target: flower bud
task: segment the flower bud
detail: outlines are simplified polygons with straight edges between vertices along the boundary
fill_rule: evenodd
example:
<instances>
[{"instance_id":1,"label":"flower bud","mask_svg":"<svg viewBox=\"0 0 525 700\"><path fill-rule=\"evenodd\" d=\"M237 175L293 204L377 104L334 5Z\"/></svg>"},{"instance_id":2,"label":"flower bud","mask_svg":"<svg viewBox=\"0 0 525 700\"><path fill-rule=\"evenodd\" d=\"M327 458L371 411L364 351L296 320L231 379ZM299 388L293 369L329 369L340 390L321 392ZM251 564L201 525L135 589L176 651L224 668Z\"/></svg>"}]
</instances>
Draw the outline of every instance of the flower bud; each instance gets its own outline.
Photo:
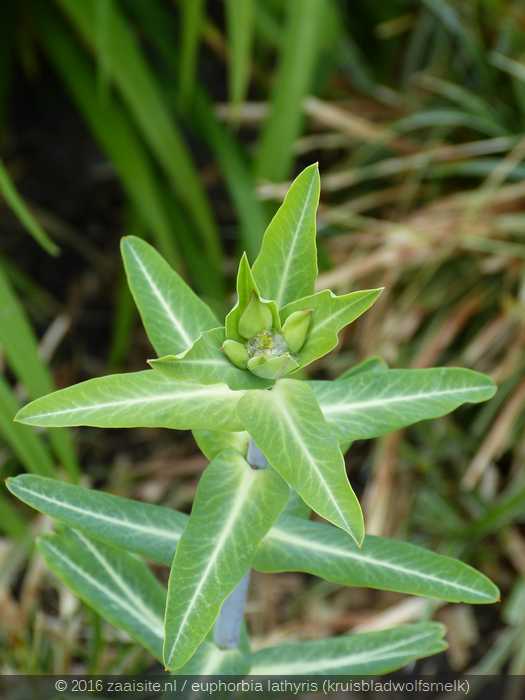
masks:
<instances>
[{"instance_id":1,"label":"flower bud","mask_svg":"<svg viewBox=\"0 0 525 700\"><path fill-rule=\"evenodd\" d=\"M248 353L244 344L230 339L226 339L222 346L222 350L231 362L237 367L244 370L247 366L248 360Z\"/></svg>"},{"instance_id":2,"label":"flower bud","mask_svg":"<svg viewBox=\"0 0 525 700\"><path fill-rule=\"evenodd\" d=\"M238 331L241 336L247 339L251 338L263 330L271 329L272 325L272 314L268 306L259 300L255 294L253 294L247 306L241 316L238 323Z\"/></svg>"},{"instance_id":3,"label":"flower bud","mask_svg":"<svg viewBox=\"0 0 525 700\"><path fill-rule=\"evenodd\" d=\"M307 338L312 316L312 309L307 309L294 312L286 319L282 328L282 333L290 351L294 353L298 352L303 346Z\"/></svg>"},{"instance_id":4,"label":"flower bud","mask_svg":"<svg viewBox=\"0 0 525 700\"><path fill-rule=\"evenodd\" d=\"M262 355L255 356L248 360L248 369L257 376L266 379L277 379L287 374L293 370L299 367L298 363L287 353L283 355L269 357Z\"/></svg>"}]
</instances>

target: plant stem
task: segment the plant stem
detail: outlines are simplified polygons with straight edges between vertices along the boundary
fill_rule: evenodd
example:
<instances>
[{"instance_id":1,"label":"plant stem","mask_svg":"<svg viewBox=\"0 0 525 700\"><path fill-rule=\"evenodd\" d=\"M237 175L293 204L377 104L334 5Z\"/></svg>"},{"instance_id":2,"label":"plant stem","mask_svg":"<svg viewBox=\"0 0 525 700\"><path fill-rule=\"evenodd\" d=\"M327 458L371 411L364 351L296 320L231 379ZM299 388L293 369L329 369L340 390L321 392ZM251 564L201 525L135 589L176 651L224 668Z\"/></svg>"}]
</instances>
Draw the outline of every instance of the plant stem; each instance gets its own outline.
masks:
<instances>
[{"instance_id":1,"label":"plant stem","mask_svg":"<svg viewBox=\"0 0 525 700\"><path fill-rule=\"evenodd\" d=\"M240 637L251 572L248 572L224 602L214 627L214 642L219 648L231 649L239 646ZM251 468L256 470L268 468L268 463L264 455L251 438L248 447L246 459Z\"/></svg>"},{"instance_id":2,"label":"plant stem","mask_svg":"<svg viewBox=\"0 0 525 700\"><path fill-rule=\"evenodd\" d=\"M249 571L225 601L223 605L214 627L214 641L217 646L224 649L232 649L239 646L240 636L248 590L250 577Z\"/></svg>"},{"instance_id":3,"label":"plant stem","mask_svg":"<svg viewBox=\"0 0 525 700\"><path fill-rule=\"evenodd\" d=\"M249 465L254 469L264 469L268 467L268 463L265 456L255 443L251 437L250 439L246 458Z\"/></svg>"}]
</instances>

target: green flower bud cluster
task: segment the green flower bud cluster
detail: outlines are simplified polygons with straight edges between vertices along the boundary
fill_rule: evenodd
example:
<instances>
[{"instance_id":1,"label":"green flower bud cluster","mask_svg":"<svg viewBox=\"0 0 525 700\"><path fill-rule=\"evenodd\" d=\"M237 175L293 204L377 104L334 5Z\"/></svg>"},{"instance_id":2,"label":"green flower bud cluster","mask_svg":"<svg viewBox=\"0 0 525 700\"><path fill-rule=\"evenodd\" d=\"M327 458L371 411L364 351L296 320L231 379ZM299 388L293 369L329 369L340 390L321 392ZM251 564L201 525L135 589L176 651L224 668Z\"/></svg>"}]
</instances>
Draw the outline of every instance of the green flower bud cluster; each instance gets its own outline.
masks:
<instances>
[{"instance_id":1,"label":"green flower bud cluster","mask_svg":"<svg viewBox=\"0 0 525 700\"><path fill-rule=\"evenodd\" d=\"M295 356L306 342L311 322L312 309L293 312L281 325L279 319L274 319L269 303L262 300L254 292L238 321L237 332L244 342L230 338L226 339L222 347L225 354L232 363L239 368L248 370L257 376L266 379L277 379L288 374L300 366Z\"/></svg>"}]
</instances>

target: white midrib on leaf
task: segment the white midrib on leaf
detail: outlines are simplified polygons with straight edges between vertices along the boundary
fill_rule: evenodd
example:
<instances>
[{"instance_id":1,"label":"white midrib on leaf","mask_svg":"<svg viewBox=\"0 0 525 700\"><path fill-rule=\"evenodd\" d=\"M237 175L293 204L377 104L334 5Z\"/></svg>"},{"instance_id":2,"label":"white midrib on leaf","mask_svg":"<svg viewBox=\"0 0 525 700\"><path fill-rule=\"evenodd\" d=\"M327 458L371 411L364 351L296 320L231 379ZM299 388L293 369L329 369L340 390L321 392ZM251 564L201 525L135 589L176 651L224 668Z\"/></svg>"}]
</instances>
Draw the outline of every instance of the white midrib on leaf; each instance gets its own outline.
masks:
<instances>
[{"instance_id":1,"label":"white midrib on leaf","mask_svg":"<svg viewBox=\"0 0 525 700\"><path fill-rule=\"evenodd\" d=\"M181 535L169 530L163 530L150 526L141 525L132 522L77 506L30 489L17 484L16 490L29 494L35 498L73 512L121 527L172 541L176 544L179 540ZM61 516L51 516L56 517L59 521Z\"/></svg>"},{"instance_id":2,"label":"white midrib on leaf","mask_svg":"<svg viewBox=\"0 0 525 700\"><path fill-rule=\"evenodd\" d=\"M395 642L364 651L342 656L333 657L312 661L308 660L291 663L284 661L280 664L272 662L269 666L256 665L251 668L251 673L261 675L297 674L302 673L306 674L318 671L325 671L352 664L372 662L379 660L386 660L399 657L412 656L414 652L406 647L435 636L435 631L419 633L410 638L404 638ZM286 646L283 650L284 657Z\"/></svg>"},{"instance_id":3,"label":"white midrib on leaf","mask_svg":"<svg viewBox=\"0 0 525 700\"><path fill-rule=\"evenodd\" d=\"M348 531L352 532L344 512L342 511L315 460L304 443L304 441L296 427L292 418L287 410L285 403L280 400L276 392L273 398L275 406L281 414L285 422L288 426L295 440L296 444L304 455L311 466L317 477L321 486L328 496L334 507Z\"/></svg>"},{"instance_id":4,"label":"white midrib on leaf","mask_svg":"<svg viewBox=\"0 0 525 700\"><path fill-rule=\"evenodd\" d=\"M369 564L377 568L389 569L398 573L409 575L414 578L418 578L425 581L429 581L453 588L460 591L489 599L489 597L477 589L429 574L423 573L417 570L409 569L403 566L382 560L377 560L359 552L354 552L334 546L312 541L306 538L291 534L277 527L273 527L265 540L280 541L284 543L315 551L333 555L337 557L354 560L364 564Z\"/></svg>"},{"instance_id":5,"label":"white midrib on leaf","mask_svg":"<svg viewBox=\"0 0 525 700\"><path fill-rule=\"evenodd\" d=\"M108 575L115 583L128 599L150 624L152 629L159 626L163 627L163 620L159 617L149 608L145 605L143 600L138 596L114 570L108 563L104 556L100 552L81 532L74 530L75 534L82 542L95 558Z\"/></svg>"},{"instance_id":6,"label":"white midrib on leaf","mask_svg":"<svg viewBox=\"0 0 525 700\"><path fill-rule=\"evenodd\" d=\"M243 475L239 488L236 493L234 504L224 524L223 528L213 550L210 555L200 578L178 627L177 633L166 658L167 666L171 662L176 646L181 638L186 632L188 620L194 609L202 590L214 568L218 558L223 551L223 547L228 538L235 529L237 525L237 521L243 510L245 503L248 499L253 485L255 481L249 467L246 467L246 471ZM176 560L174 560L174 566L176 566Z\"/></svg>"},{"instance_id":7,"label":"white midrib on leaf","mask_svg":"<svg viewBox=\"0 0 525 700\"><path fill-rule=\"evenodd\" d=\"M178 333L189 346L193 343L193 339L186 330L183 325L175 315L171 307L165 298L139 257L131 245L129 249L138 265L150 288L164 310L166 315L173 324Z\"/></svg>"},{"instance_id":8,"label":"white midrib on leaf","mask_svg":"<svg viewBox=\"0 0 525 700\"><path fill-rule=\"evenodd\" d=\"M221 384L207 386L203 388L156 395L147 395L135 398L120 399L115 401L87 404L35 414L31 414L26 418L29 420L37 420L48 417L68 414L72 414L84 411L91 411L109 408L165 402L172 400L191 399L206 396L218 396L222 394L226 396L233 393L226 385Z\"/></svg>"},{"instance_id":9,"label":"white midrib on leaf","mask_svg":"<svg viewBox=\"0 0 525 700\"><path fill-rule=\"evenodd\" d=\"M281 306L284 293L285 292L291 265L297 244L300 238L300 234L310 199L311 192L314 185L314 179L312 179L309 185L308 191L299 218L295 227L294 235L285 260L282 272L281 273L279 285L275 301L279 307Z\"/></svg>"},{"instance_id":10,"label":"white midrib on leaf","mask_svg":"<svg viewBox=\"0 0 525 700\"><path fill-rule=\"evenodd\" d=\"M357 411L361 409L380 407L391 404L417 400L422 399L429 399L468 392L478 392L486 387L481 386L472 387L458 388L426 392L423 391L417 394L379 398L368 401L348 402L340 402L323 404L321 398L321 407L324 414L343 413Z\"/></svg>"},{"instance_id":11,"label":"white midrib on leaf","mask_svg":"<svg viewBox=\"0 0 525 700\"><path fill-rule=\"evenodd\" d=\"M143 618L133 606L129 605L119 596L109 589L104 586L87 572L78 566L47 540L45 540L45 546L52 550L55 555L80 577L82 578L95 588L102 592L108 598L114 602L117 606L126 611L129 615L137 620L141 625L145 624ZM155 626L151 630L156 637L163 640L163 628L161 623L159 627Z\"/></svg>"}]
</instances>

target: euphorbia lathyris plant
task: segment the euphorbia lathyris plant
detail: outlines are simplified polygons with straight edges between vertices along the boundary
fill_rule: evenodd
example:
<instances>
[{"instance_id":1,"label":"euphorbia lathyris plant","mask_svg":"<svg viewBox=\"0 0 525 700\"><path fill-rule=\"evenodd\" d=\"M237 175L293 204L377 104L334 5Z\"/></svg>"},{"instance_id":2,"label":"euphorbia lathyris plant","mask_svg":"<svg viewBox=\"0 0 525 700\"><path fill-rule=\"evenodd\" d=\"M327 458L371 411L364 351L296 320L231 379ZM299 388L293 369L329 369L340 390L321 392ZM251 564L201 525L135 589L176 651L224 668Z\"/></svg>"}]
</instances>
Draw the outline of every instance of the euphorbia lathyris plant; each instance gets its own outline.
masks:
<instances>
[{"instance_id":1,"label":"euphorbia lathyris plant","mask_svg":"<svg viewBox=\"0 0 525 700\"><path fill-rule=\"evenodd\" d=\"M498 590L486 577L465 564L406 543L365 535L362 513L346 474L343 452L356 439L372 438L415 422L444 415L463 403L487 401L496 390L488 377L468 370L453 368L391 370L379 361L356 366L334 381L306 381L302 369L335 348L340 330L367 310L381 293L374 289L337 296L328 290L314 292L317 269L315 218L319 195L318 167L310 166L299 175L265 233L260 252L252 267L243 255L237 276L237 302L222 324L148 243L133 237L123 239L122 248L128 281L157 357L149 370L93 379L38 399L21 410L16 419L37 426L157 427L191 430L210 463L200 479L190 515L30 475L9 480L8 486L19 498L62 523L56 533L40 539L38 546L50 567L77 594L111 622L125 630L171 670L189 673L383 673L444 648L442 626L428 621L384 631L285 645L251 653L241 620L251 567L263 572L304 571L342 585L369 587L465 603L488 603L498 600ZM172 567L167 594L138 555ZM328 522L310 521L310 508Z\"/></svg>"}]
</instances>

